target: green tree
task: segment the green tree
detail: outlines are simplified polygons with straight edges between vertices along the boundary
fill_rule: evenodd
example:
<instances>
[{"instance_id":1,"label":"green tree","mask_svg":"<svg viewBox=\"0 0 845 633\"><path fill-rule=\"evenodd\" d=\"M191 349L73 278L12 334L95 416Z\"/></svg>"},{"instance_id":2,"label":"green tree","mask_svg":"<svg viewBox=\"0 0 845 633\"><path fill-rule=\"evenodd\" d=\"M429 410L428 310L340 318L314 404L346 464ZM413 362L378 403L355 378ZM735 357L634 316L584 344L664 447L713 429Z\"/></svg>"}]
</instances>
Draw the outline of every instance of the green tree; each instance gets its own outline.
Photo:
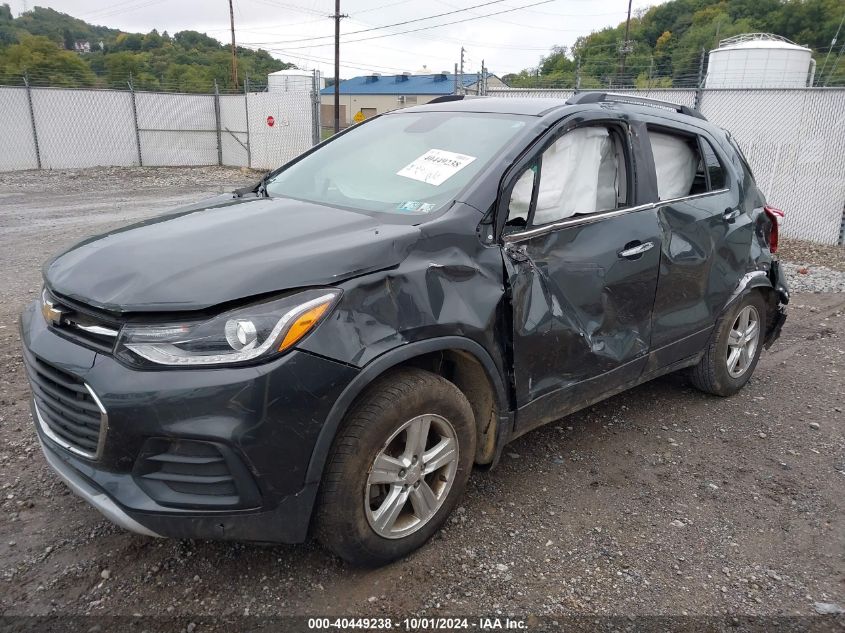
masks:
<instances>
[{"instance_id":1,"label":"green tree","mask_svg":"<svg viewBox=\"0 0 845 633\"><path fill-rule=\"evenodd\" d=\"M603 29L577 39L570 51L555 46L541 61L538 75L531 69L507 76L514 85L530 82L537 85L567 77L563 64L578 57L581 61L581 86L588 87L585 82L597 82L600 86L617 85L640 85L651 80L653 86L658 77L660 85L666 85L668 77L674 87L697 85L702 54L718 46L720 40L740 33L757 32L771 32L813 49L818 65L822 65L843 13L842 0L670 0L645 11L631 20L629 37L634 49L625 55L625 73L621 72L620 46L624 38L624 23ZM838 66L845 65L845 58L835 62L839 51L838 47L832 54L824 74L830 85L845 85L845 73Z\"/></svg>"},{"instance_id":2,"label":"green tree","mask_svg":"<svg viewBox=\"0 0 845 633\"><path fill-rule=\"evenodd\" d=\"M33 83L45 85L64 86L94 86L97 78L85 62L76 54L62 49L52 40L43 36L24 35L20 39L20 43L12 45L0 50L0 75L9 78L21 77L27 74Z\"/></svg>"}]
</instances>

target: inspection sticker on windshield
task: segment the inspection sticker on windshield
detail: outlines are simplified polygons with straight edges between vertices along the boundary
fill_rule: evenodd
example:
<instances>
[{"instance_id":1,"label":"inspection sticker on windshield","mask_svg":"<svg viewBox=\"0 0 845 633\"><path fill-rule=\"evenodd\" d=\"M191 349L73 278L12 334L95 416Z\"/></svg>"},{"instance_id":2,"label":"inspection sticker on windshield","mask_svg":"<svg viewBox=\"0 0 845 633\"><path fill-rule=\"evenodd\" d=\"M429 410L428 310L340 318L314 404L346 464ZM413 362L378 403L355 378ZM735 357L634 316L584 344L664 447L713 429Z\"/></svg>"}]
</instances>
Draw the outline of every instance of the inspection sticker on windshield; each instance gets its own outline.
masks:
<instances>
[{"instance_id":1,"label":"inspection sticker on windshield","mask_svg":"<svg viewBox=\"0 0 845 633\"><path fill-rule=\"evenodd\" d=\"M440 185L456 173L474 161L476 157L461 154L438 149L431 149L405 167L398 171L397 175L424 182L436 186Z\"/></svg>"}]
</instances>

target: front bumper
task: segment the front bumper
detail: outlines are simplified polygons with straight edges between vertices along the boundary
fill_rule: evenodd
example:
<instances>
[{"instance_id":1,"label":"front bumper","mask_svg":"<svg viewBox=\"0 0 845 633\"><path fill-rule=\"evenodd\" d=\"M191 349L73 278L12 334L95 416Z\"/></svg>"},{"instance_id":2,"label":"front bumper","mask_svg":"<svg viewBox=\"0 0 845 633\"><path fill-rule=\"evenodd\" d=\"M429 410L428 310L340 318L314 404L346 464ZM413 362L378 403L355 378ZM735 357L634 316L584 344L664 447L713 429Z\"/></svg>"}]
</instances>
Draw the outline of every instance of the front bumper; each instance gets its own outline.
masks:
<instances>
[{"instance_id":1,"label":"front bumper","mask_svg":"<svg viewBox=\"0 0 845 633\"><path fill-rule=\"evenodd\" d=\"M338 397L358 372L352 367L296 350L264 365L236 368L142 371L127 368L109 355L73 343L48 328L35 302L22 314L21 327L24 355L31 378L34 364L75 378L93 393L105 411L98 452L90 457L61 446L41 416L37 402L46 410L45 393L34 383L33 416L46 460L71 489L112 521L132 531L147 535L271 542L300 542L306 538L318 484L305 478L321 427Z\"/></svg>"},{"instance_id":2,"label":"front bumper","mask_svg":"<svg viewBox=\"0 0 845 633\"><path fill-rule=\"evenodd\" d=\"M161 536L136 521L117 505L110 497L87 481L71 466L52 450L47 447L39 434L39 442L43 453L48 464L74 493L86 501L112 522L130 531L143 535L157 537Z\"/></svg>"}]
</instances>

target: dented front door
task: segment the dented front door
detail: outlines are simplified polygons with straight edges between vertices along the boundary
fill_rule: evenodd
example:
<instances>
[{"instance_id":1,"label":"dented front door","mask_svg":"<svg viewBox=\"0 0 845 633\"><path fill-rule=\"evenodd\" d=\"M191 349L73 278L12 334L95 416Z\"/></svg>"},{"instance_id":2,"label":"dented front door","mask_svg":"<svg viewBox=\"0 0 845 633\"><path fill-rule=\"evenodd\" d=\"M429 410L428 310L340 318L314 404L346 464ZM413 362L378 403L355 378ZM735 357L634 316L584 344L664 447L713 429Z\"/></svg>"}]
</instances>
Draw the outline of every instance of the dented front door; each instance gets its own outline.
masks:
<instances>
[{"instance_id":1,"label":"dented front door","mask_svg":"<svg viewBox=\"0 0 845 633\"><path fill-rule=\"evenodd\" d=\"M562 227L542 232L531 231L505 237L504 258L509 282L513 333L513 376L518 407L516 432L520 433L590 404L604 395L636 381L644 368L650 345L652 307L654 302L661 248L659 226L656 211L648 205L638 209L619 210L594 216L575 216Z\"/></svg>"}]
</instances>

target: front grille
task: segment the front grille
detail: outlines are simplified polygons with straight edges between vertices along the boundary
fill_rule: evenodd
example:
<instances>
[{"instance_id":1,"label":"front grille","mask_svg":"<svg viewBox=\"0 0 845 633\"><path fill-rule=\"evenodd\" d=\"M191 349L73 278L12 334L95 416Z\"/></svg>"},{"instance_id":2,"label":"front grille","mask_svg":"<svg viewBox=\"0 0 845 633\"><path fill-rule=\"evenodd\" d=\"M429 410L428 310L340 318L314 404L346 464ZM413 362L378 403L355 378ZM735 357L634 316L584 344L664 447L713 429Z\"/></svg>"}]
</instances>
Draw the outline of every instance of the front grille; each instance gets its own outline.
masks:
<instances>
[{"instance_id":1,"label":"front grille","mask_svg":"<svg viewBox=\"0 0 845 633\"><path fill-rule=\"evenodd\" d=\"M147 441L137 462L133 473L138 484L160 505L205 508L230 508L255 506L258 502L258 494L251 476L242 463L227 447L216 443L193 440L169 440L161 438L152 438Z\"/></svg>"},{"instance_id":2,"label":"front grille","mask_svg":"<svg viewBox=\"0 0 845 633\"><path fill-rule=\"evenodd\" d=\"M112 353L120 330L121 323L115 319L94 309L70 300L58 297L45 290L42 302L48 304L59 316L53 321L49 325L53 330L61 335L85 346L101 352Z\"/></svg>"},{"instance_id":3,"label":"front grille","mask_svg":"<svg viewBox=\"0 0 845 633\"><path fill-rule=\"evenodd\" d=\"M37 421L43 433L56 443L74 453L90 459L96 458L99 453L101 439L105 429L107 417L105 412L92 390L79 378L36 357L26 351L24 355L25 364L35 402Z\"/></svg>"}]
</instances>

